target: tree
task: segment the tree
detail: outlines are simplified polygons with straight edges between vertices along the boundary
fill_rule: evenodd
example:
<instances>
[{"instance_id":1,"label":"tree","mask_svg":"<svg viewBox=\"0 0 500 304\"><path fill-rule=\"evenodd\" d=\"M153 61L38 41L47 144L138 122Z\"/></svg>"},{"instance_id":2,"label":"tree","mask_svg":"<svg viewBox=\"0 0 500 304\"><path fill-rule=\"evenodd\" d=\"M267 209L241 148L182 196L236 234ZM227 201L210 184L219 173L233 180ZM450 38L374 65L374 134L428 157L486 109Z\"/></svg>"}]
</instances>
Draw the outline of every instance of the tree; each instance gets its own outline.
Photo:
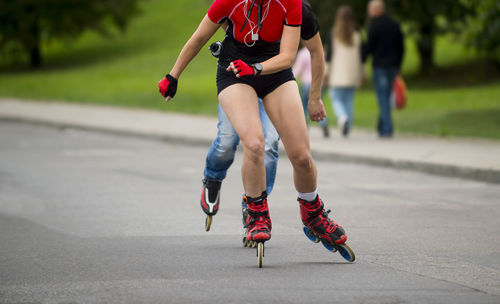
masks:
<instances>
[{"instance_id":1,"label":"tree","mask_svg":"<svg viewBox=\"0 0 500 304\"><path fill-rule=\"evenodd\" d=\"M394 14L398 16L400 20L404 20L409 29L409 33L415 37L420 60L420 72L423 74L428 74L435 68L434 53L435 37L439 35L451 32L457 32L462 29L468 17L474 13L464 1L458 0L421 0L417 1L411 0L388 0L388 6Z\"/></svg>"},{"instance_id":2,"label":"tree","mask_svg":"<svg viewBox=\"0 0 500 304\"><path fill-rule=\"evenodd\" d=\"M342 5L350 5L355 12L358 23L362 28L365 23L366 17L366 10L367 0L339 0L335 1L329 0L309 0L314 11L318 19L320 26L322 39L326 41L328 33L329 33L333 25L336 14L337 8Z\"/></svg>"},{"instance_id":3,"label":"tree","mask_svg":"<svg viewBox=\"0 0 500 304\"><path fill-rule=\"evenodd\" d=\"M470 0L469 5L476 13L475 17L470 18L467 28L467 38L469 46L473 47L490 59L500 70L500 0Z\"/></svg>"},{"instance_id":4,"label":"tree","mask_svg":"<svg viewBox=\"0 0 500 304\"><path fill-rule=\"evenodd\" d=\"M88 29L94 30L104 34L109 34L109 28L112 24L122 31L126 28L128 19L138 12L138 0L14 0L0 0L0 50L6 52L19 50L28 55L31 67L39 67L42 62L41 46L43 42L51 39L70 38L75 38Z\"/></svg>"},{"instance_id":5,"label":"tree","mask_svg":"<svg viewBox=\"0 0 500 304\"><path fill-rule=\"evenodd\" d=\"M441 34L461 30L468 17L474 15L474 11L464 0L385 0L388 14L404 24L408 34L414 37L416 42L420 60L420 72L424 74L430 73L435 66L434 57L434 53L435 37ZM340 5L345 4L352 6L356 13L360 26L366 25L366 11L368 0L341 0L335 1L329 0L310 0L311 3L320 21L323 37L329 30L334 19L337 7ZM481 2L484 0L470 0ZM499 2L496 0L490 0L493 2Z\"/></svg>"}]
</instances>

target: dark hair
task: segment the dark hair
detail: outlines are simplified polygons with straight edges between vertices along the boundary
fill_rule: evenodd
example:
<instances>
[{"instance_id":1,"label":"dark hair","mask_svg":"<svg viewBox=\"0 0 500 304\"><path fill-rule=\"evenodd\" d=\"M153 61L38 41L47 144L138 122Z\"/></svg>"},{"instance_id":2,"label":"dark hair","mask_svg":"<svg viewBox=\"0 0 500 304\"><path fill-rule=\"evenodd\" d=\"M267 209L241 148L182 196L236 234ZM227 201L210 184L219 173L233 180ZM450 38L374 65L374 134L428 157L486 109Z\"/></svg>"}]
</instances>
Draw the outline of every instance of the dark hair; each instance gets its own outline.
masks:
<instances>
[{"instance_id":1,"label":"dark hair","mask_svg":"<svg viewBox=\"0 0 500 304\"><path fill-rule=\"evenodd\" d=\"M331 38L337 37L342 43L348 46L353 46L353 34L356 29L356 20L353 9L347 5L343 5L338 8L335 21L332 32L334 37Z\"/></svg>"}]
</instances>

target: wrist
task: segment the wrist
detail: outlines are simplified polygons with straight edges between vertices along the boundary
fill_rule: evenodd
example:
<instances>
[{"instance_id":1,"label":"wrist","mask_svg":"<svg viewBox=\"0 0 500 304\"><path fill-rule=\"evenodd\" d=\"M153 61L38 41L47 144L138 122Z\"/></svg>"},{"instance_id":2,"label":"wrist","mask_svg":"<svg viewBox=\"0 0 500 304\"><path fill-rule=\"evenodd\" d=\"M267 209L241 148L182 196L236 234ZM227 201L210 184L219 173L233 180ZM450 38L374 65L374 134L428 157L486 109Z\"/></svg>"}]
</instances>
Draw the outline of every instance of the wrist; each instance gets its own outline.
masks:
<instances>
[{"instance_id":1,"label":"wrist","mask_svg":"<svg viewBox=\"0 0 500 304\"><path fill-rule=\"evenodd\" d=\"M176 72L178 71L172 70L166 75L169 75L175 78L175 79L179 79L180 73Z\"/></svg>"},{"instance_id":2,"label":"wrist","mask_svg":"<svg viewBox=\"0 0 500 304\"><path fill-rule=\"evenodd\" d=\"M255 76L259 76L262 72L263 68L261 64L259 63L255 63L251 65L253 67L254 73Z\"/></svg>"},{"instance_id":3,"label":"wrist","mask_svg":"<svg viewBox=\"0 0 500 304\"><path fill-rule=\"evenodd\" d=\"M317 102L321 100L321 97L319 96L315 96L309 95L309 102Z\"/></svg>"}]
</instances>

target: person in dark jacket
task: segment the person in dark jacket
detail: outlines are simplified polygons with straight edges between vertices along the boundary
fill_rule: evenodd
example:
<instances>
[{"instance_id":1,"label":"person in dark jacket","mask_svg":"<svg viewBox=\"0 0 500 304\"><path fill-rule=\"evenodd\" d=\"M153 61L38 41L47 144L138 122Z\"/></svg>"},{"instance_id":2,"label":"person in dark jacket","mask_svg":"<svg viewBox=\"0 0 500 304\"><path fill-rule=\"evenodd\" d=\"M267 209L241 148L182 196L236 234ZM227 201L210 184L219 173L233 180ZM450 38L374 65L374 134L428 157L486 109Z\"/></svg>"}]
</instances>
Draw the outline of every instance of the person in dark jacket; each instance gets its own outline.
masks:
<instances>
[{"instance_id":1,"label":"person in dark jacket","mask_svg":"<svg viewBox=\"0 0 500 304\"><path fill-rule=\"evenodd\" d=\"M400 70L404 52L404 38L399 24L391 18L385 12L385 3L381 0L371 0L368 5L368 14L370 18L367 43L363 49L363 61L366 61L367 57L371 55L372 57L374 86L377 96L379 108L379 115L377 128L380 138L390 138L393 134L393 124L391 114L391 109L390 98L393 86L394 80Z\"/></svg>"}]
</instances>

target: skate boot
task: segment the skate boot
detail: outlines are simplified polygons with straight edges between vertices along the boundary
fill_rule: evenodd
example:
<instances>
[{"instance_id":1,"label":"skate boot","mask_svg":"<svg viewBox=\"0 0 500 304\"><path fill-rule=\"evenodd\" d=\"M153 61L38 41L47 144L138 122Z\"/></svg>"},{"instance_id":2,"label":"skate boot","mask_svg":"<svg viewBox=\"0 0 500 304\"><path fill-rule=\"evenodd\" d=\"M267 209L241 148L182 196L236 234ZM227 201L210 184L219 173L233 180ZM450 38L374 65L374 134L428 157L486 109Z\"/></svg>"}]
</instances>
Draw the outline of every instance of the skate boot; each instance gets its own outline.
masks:
<instances>
[{"instance_id":1,"label":"skate boot","mask_svg":"<svg viewBox=\"0 0 500 304\"><path fill-rule=\"evenodd\" d=\"M244 226L248 223L246 238L246 245L252 247L257 247L258 267L262 267L264 252L264 242L271 238L271 234L272 224L269 215L267 200L267 193L263 192L261 196L257 198L244 197L244 201L247 205L246 211L248 212L248 217L244 221ZM245 238L243 241L245 246Z\"/></svg>"},{"instance_id":2,"label":"skate boot","mask_svg":"<svg viewBox=\"0 0 500 304\"><path fill-rule=\"evenodd\" d=\"M243 231L244 229L242 242L244 247L250 247L254 248L257 244L253 241L247 240L248 230L248 229L250 218L248 210L248 204L245 196L243 196L241 205L242 211L242 217Z\"/></svg>"},{"instance_id":3,"label":"skate boot","mask_svg":"<svg viewBox=\"0 0 500 304\"><path fill-rule=\"evenodd\" d=\"M207 215L205 226L206 231L210 230L212 220L212 216L216 214L218 211L220 200L220 193L221 181L216 180L202 179L203 187L201 196L200 203L202 209Z\"/></svg>"},{"instance_id":4,"label":"skate boot","mask_svg":"<svg viewBox=\"0 0 500 304\"><path fill-rule=\"evenodd\" d=\"M316 198L312 201L303 200L299 198L300 210L301 218L304 225L303 231L310 240L316 243L321 242L326 249L333 252L339 251L342 256L351 263L355 258L353 251L345 243L347 239L343 227L328 217L330 210L324 210L324 205L318 195Z\"/></svg>"},{"instance_id":5,"label":"skate boot","mask_svg":"<svg viewBox=\"0 0 500 304\"><path fill-rule=\"evenodd\" d=\"M264 191L260 197L256 198L244 197L247 203L248 219L248 227L247 240L259 242L265 242L271 238L271 231L272 227L271 220L269 216L268 206L267 201L267 195Z\"/></svg>"}]
</instances>

